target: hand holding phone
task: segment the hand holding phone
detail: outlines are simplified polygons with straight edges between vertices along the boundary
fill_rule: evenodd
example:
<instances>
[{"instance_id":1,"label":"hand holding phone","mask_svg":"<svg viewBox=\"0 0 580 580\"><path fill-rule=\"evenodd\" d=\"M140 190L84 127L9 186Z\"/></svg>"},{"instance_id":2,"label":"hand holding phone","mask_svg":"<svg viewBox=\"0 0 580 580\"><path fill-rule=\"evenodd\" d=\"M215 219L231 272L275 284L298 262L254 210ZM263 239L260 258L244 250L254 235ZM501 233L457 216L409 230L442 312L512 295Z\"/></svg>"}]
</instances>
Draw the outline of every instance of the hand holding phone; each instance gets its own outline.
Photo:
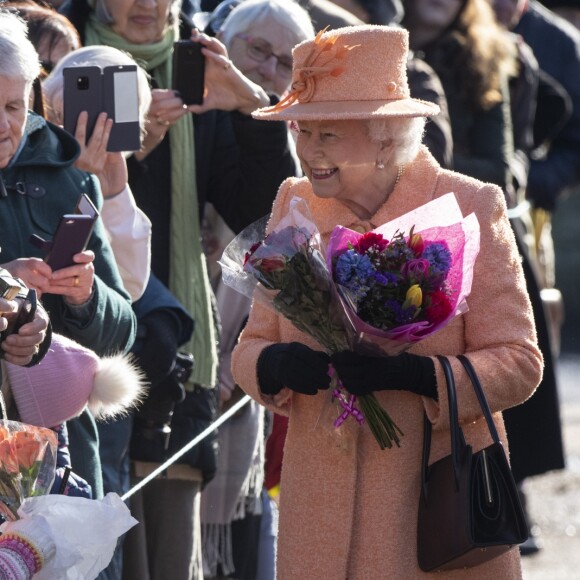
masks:
<instances>
[{"instance_id":1,"label":"hand holding phone","mask_svg":"<svg viewBox=\"0 0 580 580\"><path fill-rule=\"evenodd\" d=\"M107 152L138 151L141 145L140 140L138 87L137 65L116 65L103 68L97 66L69 67L63 69L64 86L63 93L63 107L64 127L70 134L75 135L79 113L86 111L88 115L86 139L91 139L99 114L105 112L113 122L107 146Z\"/></svg>"}]
</instances>

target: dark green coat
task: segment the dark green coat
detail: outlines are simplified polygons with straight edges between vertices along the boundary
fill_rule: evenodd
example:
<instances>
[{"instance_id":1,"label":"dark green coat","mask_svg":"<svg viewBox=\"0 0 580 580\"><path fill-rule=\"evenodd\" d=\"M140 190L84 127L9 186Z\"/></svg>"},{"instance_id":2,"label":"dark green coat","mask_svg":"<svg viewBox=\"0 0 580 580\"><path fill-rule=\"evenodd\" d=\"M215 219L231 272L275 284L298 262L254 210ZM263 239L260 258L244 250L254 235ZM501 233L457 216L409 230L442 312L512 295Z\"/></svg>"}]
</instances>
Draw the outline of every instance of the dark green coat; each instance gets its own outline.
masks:
<instances>
[{"instance_id":1,"label":"dark green coat","mask_svg":"<svg viewBox=\"0 0 580 580\"><path fill-rule=\"evenodd\" d=\"M76 140L64 131L31 113L28 118L25 144L11 165L0 171L0 263L6 263L20 257L44 257L43 252L28 241L32 233L48 240L52 239L62 214L73 213L80 195L85 192L99 209L103 201L98 180L94 175L76 169L73 165L80 151ZM61 296L44 294L41 301L49 313L54 331L73 339L100 355L120 351L128 351L135 339L136 323L129 294L124 289L102 222L98 220L88 245L95 254L94 292L88 307L80 310L69 307ZM71 455L73 470L90 483L95 498L102 496L102 481L96 424L90 412L86 411L79 417L68 422Z\"/></svg>"},{"instance_id":2,"label":"dark green coat","mask_svg":"<svg viewBox=\"0 0 580 580\"><path fill-rule=\"evenodd\" d=\"M63 213L73 213L81 193L86 193L99 209L102 205L102 196L98 181L94 175L76 169L73 164L79 154L79 148L75 139L59 128L43 121L31 113L27 127L30 132L23 148L13 164L0 171L0 178L4 183L6 196L0 185L0 263L6 263L20 257L44 257L43 252L28 241L32 233L51 240ZM73 339L101 355L116 351L127 351L133 343L136 325L130 298L123 286L102 222L98 220L88 246L95 254L95 269L94 294L87 312L81 319L58 295L43 295L42 302L50 316L54 331Z\"/></svg>"}]
</instances>

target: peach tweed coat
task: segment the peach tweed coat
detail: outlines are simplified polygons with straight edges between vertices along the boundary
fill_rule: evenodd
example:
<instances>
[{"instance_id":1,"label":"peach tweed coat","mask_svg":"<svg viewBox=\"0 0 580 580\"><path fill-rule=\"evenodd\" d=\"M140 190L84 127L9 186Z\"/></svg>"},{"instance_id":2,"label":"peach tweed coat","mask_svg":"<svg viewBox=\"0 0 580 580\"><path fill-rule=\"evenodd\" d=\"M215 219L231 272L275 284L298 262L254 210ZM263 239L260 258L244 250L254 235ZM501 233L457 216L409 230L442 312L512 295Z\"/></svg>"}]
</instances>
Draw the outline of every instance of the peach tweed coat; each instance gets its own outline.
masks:
<instances>
[{"instance_id":1,"label":"peach tweed coat","mask_svg":"<svg viewBox=\"0 0 580 580\"><path fill-rule=\"evenodd\" d=\"M320 414L330 395L324 391L315 396L305 396L283 389L276 399L261 397L257 381L256 362L261 350L272 343L298 341L320 350L316 343L266 306L254 302L248 323L233 354L232 368L235 380L251 396L274 411L290 415L282 471L277 571L279 580L342 580L413 579L431 576L418 569L416 549L416 525L420 487L420 470L424 410L434 425L431 461L448 454L450 447L445 379L435 358L439 403L404 391L378 391L377 398L405 433L400 447L381 451L367 427L349 423L350 444L345 450L332 435L331 418ZM542 359L536 343L535 327L513 234L506 215L504 198L500 188L442 169L424 147L414 162L408 165L400 181L385 203L369 221L362 221L339 201L314 197L308 180L293 178L284 181L277 195L268 227L272 229L283 216L293 195L305 198L325 242L336 224L369 230L446 193L454 192L464 215L475 212L481 226L481 250L476 263L473 286L468 301L469 311L456 319L442 331L416 345L411 351L422 355L449 354L457 383L459 412L467 440L478 450L491 442L471 385L454 355L467 352L480 377L500 433L506 440L501 410L521 403L532 395L542 376ZM437 577L503 580L521 578L519 553L517 549L474 569L440 573Z\"/></svg>"}]
</instances>

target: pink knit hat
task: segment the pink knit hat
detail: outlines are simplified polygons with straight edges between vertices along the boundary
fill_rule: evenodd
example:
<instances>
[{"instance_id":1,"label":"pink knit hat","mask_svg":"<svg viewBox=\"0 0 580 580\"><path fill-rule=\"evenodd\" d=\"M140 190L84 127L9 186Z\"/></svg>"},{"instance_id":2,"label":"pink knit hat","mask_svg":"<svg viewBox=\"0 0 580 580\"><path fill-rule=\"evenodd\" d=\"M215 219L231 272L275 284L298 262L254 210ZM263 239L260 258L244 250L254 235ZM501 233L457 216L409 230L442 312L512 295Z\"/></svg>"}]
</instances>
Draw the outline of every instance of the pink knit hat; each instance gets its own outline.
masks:
<instances>
[{"instance_id":1,"label":"pink knit hat","mask_svg":"<svg viewBox=\"0 0 580 580\"><path fill-rule=\"evenodd\" d=\"M49 427L57 425L80 414L87 405L96 419L106 419L125 413L129 407L134 406L142 397L144 385L142 375L138 368L127 355L117 355L99 358L94 352L63 336L54 333L49 351L38 365L28 368L5 363L5 367L14 399L22 421L33 425Z\"/></svg>"},{"instance_id":2,"label":"pink knit hat","mask_svg":"<svg viewBox=\"0 0 580 580\"><path fill-rule=\"evenodd\" d=\"M328 120L431 116L439 113L439 107L433 103L411 98L407 80L408 34L407 30L384 26L360 25L319 32L315 39L302 42L293 48L293 80L290 93L275 106L259 109L252 114L254 118L265 120Z\"/></svg>"}]
</instances>

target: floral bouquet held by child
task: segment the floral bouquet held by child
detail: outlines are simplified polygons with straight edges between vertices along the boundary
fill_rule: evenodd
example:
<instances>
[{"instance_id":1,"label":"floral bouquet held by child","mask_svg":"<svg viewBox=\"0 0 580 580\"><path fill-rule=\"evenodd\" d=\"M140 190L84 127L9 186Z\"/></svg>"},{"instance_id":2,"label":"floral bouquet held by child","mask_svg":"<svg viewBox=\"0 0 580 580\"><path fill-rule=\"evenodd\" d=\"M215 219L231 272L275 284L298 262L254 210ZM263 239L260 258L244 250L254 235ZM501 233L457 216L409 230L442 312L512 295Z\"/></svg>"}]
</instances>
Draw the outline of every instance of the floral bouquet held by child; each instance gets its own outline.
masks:
<instances>
[{"instance_id":1,"label":"floral bouquet held by child","mask_svg":"<svg viewBox=\"0 0 580 580\"><path fill-rule=\"evenodd\" d=\"M305 217L308 213L306 202L298 198L292 200L288 214L266 238L260 235L265 223L241 233L225 251L222 260L224 282L248 296L258 280L256 298L263 299L298 328L312 337L330 354L350 350L381 356L394 356L442 328L455 316L467 310L465 299L471 288L473 265L479 249L479 226L474 215L463 218L453 194L448 194L364 235L338 225L331 234L324 263L318 231L312 222ZM399 446L401 431L371 393L357 397L345 391L332 367L331 389L335 412L334 426L338 428L350 417L362 424L365 420L381 448ZM248 250L240 261L243 249Z\"/></svg>"}]
</instances>

